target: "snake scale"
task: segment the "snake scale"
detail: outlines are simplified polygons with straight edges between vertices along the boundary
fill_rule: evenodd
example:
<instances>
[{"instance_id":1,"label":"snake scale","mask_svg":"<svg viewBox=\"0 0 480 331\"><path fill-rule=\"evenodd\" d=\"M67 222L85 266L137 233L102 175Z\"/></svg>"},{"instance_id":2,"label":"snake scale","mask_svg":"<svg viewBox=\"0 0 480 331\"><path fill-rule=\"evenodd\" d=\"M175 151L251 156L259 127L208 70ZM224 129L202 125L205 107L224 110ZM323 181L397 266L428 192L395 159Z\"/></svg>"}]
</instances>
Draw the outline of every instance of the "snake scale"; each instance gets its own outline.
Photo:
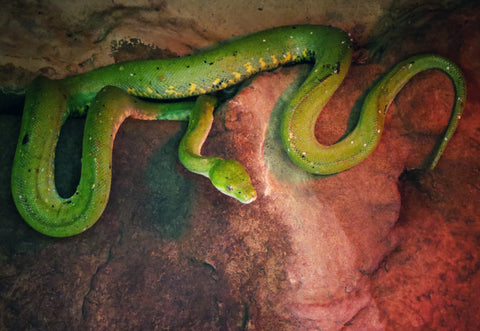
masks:
<instances>
[{"instance_id":1,"label":"snake scale","mask_svg":"<svg viewBox=\"0 0 480 331\"><path fill-rule=\"evenodd\" d=\"M457 66L448 59L435 55L414 56L399 63L382 76L367 93L355 128L341 140L329 146L320 145L314 134L315 122L322 109L343 80L349 68L352 52L348 34L334 27L305 25L274 28L230 40L183 57L169 59L136 61L114 64L81 74L59 80L51 80L44 77L37 77L27 89L21 128L12 170L12 195L18 210L27 223L38 231L49 236L62 237L76 235L91 227L102 214L107 203L110 190L113 142L118 128L127 117L151 120L189 120L188 129L179 146L179 159L187 169L208 177L219 191L246 203L253 201L256 195L249 176L239 162L201 155L201 149L210 129L216 100L211 93L234 85L260 72L274 69L282 65L304 62L313 63L311 71L297 91L287 102L281 118L281 136L285 149L291 160L306 171L316 174L334 174L350 168L362 161L375 149L381 136L386 112L391 102L411 77L422 71L432 69L440 70L451 79L455 93L450 119L439 144L435 148L432 160L425 166L431 169L435 166L459 122L466 96L466 89L463 75ZM83 140L81 177L77 189L71 197L63 198L56 191L54 173L55 148L62 125L69 115L87 113ZM179 99L178 102L154 102L150 99L164 100ZM182 99L199 95L195 102Z\"/></svg>"}]
</instances>

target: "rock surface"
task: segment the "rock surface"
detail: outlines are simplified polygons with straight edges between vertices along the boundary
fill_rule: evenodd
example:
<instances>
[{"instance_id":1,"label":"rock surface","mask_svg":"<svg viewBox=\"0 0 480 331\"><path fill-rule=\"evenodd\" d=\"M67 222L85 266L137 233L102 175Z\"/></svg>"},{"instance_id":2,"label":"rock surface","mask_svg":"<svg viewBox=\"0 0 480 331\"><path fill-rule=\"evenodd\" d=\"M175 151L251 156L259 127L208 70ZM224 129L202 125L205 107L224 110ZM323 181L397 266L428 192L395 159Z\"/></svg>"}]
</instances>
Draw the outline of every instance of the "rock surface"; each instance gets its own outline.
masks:
<instances>
[{"instance_id":1,"label":"rock surface","mask_svg":"<svg viewBox=\"0 0 480 331\"><path fill-rule=\"evenodd\" d=\"M127 120L118 133L114 149L112 191L106 211L94 227L79 236L62 239L49 239L31 230L17 214L9 193L10 168L21 117L2 114L1 126L3 159L1 181L0 308L0 329L59 329L290 330L419 330L472 330L478 325L480 288L479 257L480 220L477 205L480 200L480 96L480 49L478 44L480 20L478 7L463 6L450 14L424 15L428 23L414 25L419 34L412 37L412 29L386 31L382 38L398 43L385 42L384 64L353 65L348 76L317 121L316 132L321 142L332 143L343 135L353 103L387 67L408 55L426 50L450 57L465 71L469 93L462 122L435 171L425 173L409 170L419 166L447 122L453 95L448 79L436 72L422 73L408 84L390 108L381 144L369 158L349 171L325 178L312 178L291 164L282 149L278 129L278 118L286 98L291 95L310 68L306 64L264 73L242 86L237 94L217 109L214 126L204 148L205 154L237 159L247 168L259 196L254 203L245 206L217 192L207 179L186 171L177 161L176 147L185 127L180 123ZM102 10L103 20L122 23L117 31L129 30L129 10ZM69 136L81 134L81 123L72 122L66 149L79 143ZM193 29L192 40L202 34ZM161 31L154 38L166 38ZM363 60L359 51L356 60Z\"/></svg>"}]
</instances>

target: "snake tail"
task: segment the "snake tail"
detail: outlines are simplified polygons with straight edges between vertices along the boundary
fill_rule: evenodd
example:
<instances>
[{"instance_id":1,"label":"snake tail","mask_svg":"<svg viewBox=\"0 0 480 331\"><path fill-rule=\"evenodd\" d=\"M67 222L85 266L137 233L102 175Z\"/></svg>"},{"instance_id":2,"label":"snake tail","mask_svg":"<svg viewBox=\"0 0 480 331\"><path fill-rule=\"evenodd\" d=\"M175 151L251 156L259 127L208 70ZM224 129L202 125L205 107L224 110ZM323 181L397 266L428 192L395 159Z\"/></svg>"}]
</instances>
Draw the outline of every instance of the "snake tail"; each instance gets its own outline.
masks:
<instances>
[{"instance_id":1,"label":"snake tail","mask_svg":"<svg viewBox=\"0 0 480 331\"><path fill-rule=\"evenodd\" d=\"M320 84L316 84L308 77L306 82L301 86L302 92L297 94L289 103L282 119L282 136L288 155L298 166L311 173L322 175L334 174L348 169L356 165L370 155L379 143L383 130L386 113L391 103L402 88L413 76L423 71L432 69L441 71L449 77L453 85L455 95L448 124L442 136L422 165L423 168L433 169L436 165L446 146L456 129L462 114L466 97L466 85L461 71L452 61L437 55L420 55L409 58L397 64L380 79L375 84L366 95L356 127L346 137L331 145L321 145L315 136L315 120L334 91L344 78L351 58L347 54L335 69L323 74Z\"/></svg>"}]
</instances>

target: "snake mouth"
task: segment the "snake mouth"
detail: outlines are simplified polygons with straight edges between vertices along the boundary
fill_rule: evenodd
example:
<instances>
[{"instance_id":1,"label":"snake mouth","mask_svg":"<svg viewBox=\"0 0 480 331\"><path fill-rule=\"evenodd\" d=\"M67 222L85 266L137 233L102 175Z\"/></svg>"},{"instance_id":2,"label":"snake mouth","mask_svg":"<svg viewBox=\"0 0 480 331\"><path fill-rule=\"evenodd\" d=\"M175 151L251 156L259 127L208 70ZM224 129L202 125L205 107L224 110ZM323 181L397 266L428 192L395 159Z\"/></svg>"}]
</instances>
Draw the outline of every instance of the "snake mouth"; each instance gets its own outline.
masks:
<instances>
[{"instance_id":1,"label":"snake mouth","mask_svg":"<svg viewBox=\"0 0 480 331\"><path fill-rule=\"evenodd\" d=\"M257 194L254 188L252 186L250 189L246 190L242 190L236 191L232 186L228 185L227 185L226 189L221 189L217 187L222 193L230 197L234 198L240 202L244 204L248 204L256 200L257 196Z\"/></svg>"},{"instance_id":2,"label":"snake mouth","mask_svg":"<svg viewBox=\"0 0 480 331\"><path fill-rule=\"evenodd\" d=\"M250 194L246 194L241 202L245 204L247 204L251 203L256 200L257 196L257 195L255 191L254 192Z\"/></svg>"}]
</instances>

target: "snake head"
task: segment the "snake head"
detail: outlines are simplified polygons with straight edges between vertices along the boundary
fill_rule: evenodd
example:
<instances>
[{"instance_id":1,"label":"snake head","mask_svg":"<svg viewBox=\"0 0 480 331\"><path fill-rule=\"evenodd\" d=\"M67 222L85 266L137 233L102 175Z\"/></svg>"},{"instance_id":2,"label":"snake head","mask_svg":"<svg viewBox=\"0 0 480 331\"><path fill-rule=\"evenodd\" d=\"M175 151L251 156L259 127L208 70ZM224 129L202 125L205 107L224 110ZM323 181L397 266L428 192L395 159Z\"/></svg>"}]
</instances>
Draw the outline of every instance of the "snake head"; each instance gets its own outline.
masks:
<instances>
[{"instance_id":1,"label":"snake head","mask_svg":"<svg viewBox=\"0 0 480 331\"><path fill-rule=\"evenodd\" d=\"M243 203L247 204L255 200L257 196L254 188L251 182L250 177L241 164L234 160L229 160L219 159L215 165L211 169L209 173L209 177L213 185L222 193L238 200Z\"/></svg>"}]
</instances>

